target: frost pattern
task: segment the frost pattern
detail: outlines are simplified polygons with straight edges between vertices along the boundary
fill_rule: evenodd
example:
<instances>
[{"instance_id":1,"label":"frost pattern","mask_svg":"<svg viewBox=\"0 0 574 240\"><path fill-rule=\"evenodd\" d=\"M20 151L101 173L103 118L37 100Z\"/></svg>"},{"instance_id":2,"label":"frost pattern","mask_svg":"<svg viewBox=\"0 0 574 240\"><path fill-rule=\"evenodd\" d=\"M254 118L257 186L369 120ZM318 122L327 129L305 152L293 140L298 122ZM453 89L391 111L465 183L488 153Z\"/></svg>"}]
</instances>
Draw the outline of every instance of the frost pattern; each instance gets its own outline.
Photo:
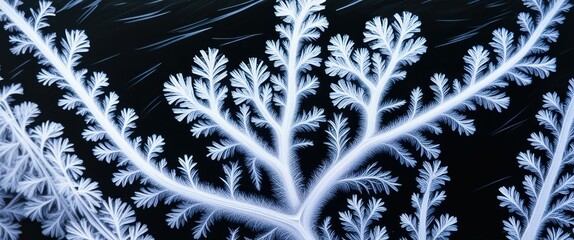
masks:
<instances>
[{"instance_id":1,"label":"frost pattern","mask_svg":"<svg viewBox=\"0 0 574 240\"><path fill-rule=\"evenodd\" d=\"M348 239L363 239L384 240L388 239L386 229L375 226L371 230L369 226L375 221L378 221L382 216L382 212L386 211L386 210L381 199L371 198L366 205L364 203L362 199L358 199L356 194L347 200L349 211L339 212L339 218L343 225L343 228L346 232L345 237Z\"/></svg>"},{"instance_id":2,"label":"frost pattern","mask_svg":"<svg viewBox=\"0 0 574 240\"><path fill-rule=\"evenodd\" d=\"M528 139L533 149L519 154L517 158L520 167L530 172L523 180L524 195L514 186L500 188L500 206L508 208L512 215L509 219L504 221L504 228L508 239L570 239L572 227L574 223L574 217L571 213L574 209L574 177L570 171L574 154L574 79L571 79L566 98L563 102L557 93L548 93L544 95L543 108L535 117L544 131L532 133Z\"/></svg>"},{"instance_id":3,"label":"frost pattern","mask_svg":"<svg viewBox=\"0 0 574 240\"><path fill-rule=\"evenodd\" d=\"M2 239L13 240L17 240L21 232L20 227L19 220L23 217L20 210L22 206L19 204L12 194L5 192L5 190L0 190L0 199L3 199L0 202L0 236ZM5 202L4 199L14 199L8 202Z\"/></svg>"},{"instance_id":4,"label":"frost pattern","mask_svg":"<svg viewBox=\"0 0 574 240\"><path fill-rule=\"evenodd\" d=\"M437 191L450 179L447 175L447 167L440 166L441 162L437 160L431 163L427 162L423 162L423 169L420 170L420 175L417 180L420 193L414 193L411 198L412 205L415 209L415 214L402 214L400 218L401 220L401 226L409 232L410 239L426 240L427 239L447 239L453 232L457 231L457 218L446 214L434 217L435 208L439 205L446 199L446 195L444 191Z\"/></svg>"},{"instance_id":5,"label":"frost pattern","mask_svg":"<svg viewBox=\"0 0 574 240\"><path fill-rule=\"evenodd\" d=\"M64 129L62 125L52 122L44 122L34 127L30 127L40 112L36 104L29 102L13 105L14 97L23 94L23 88L18 84L12 84L0 89L0 105L3 110L0 115L0 127L3 131L2 142L0 180L2 184L3 198L11 197L11 202L2 206L2 232L3 239L15 239L19 232L17 225L10 221L26 217L42 223L43 234L53 237L73 239L154 239L147 235L147 226L135 222L131 208L118 199L105 202L96 182L82 177L84 169L83 161L76 156L69 140L62 137ZM12 193L10 197L7 193Z\"/></svg>"},{"instance_id":6,"label":"frost pattern","mask_svg":"<svg viewBox=\"0 0 574 240\"><path fill-rule=\"evenodd\" d=\"M406 12L394 15L392 19L377 17L367 22L364 33L364 47L341 34L332 37L328 46L329 58L320 59L321 48L315 42L329 25L322 13L325 0L277 1L274 14L283 21L275 27L280 38L265 43L269 61L252 58L228 72L228 58L216 49L203 50L193 58L192 76L172 75L164 85L165 97L172 106L176 119L190 124L193 137L218 136L208 148L208 158L222 162L221 186L200 180L192 155L180 156L177 169L169 169L167 162L177 160L162 158L164 138L158 135L144 137L133 134L138 117L132 108L118 109L119 95L107 90L108 79L105 73L78 68L82 53L88 52L90 44L83 30L67 30L62 38L47 32L47 18L56 14L49 2L42 1L30 18L17 9L22 2L2 0L0 4L1 18L10 33L13 54L33 53L43 67L38 76L39 83L58 86L64 94L57 105L67 110L75 110L88 124L82 135L85 140L95 142L94 157L118 167L113 180L119 187L139 181L142 187L132 198L136 206L144 208L154 207L161 201L173 208L166 218L169 227L180 228L191 219L198 219L193 229L194 238L207 237L211 226L222 219L246 223L246 227L262 234L258 238L287 237L301 239L336 238L329 216L321 220L318 213L335 192L391 193L398 190L398 179L375 163L368 163L367 159L373 151L383 152L408 167L416 166L420 159L435 159L440 155L439 145L428 138L429 134L441 134L443 124L462 135L470 135L476 131L473 121L464 114L480 107L500 111L509 105L503 88L512 82L525 86L535 78L545 78L555 70L555 59L544 55L558 36L555 27L564 21L563 13L571 7L566 0L549 1L523 0L533 13L521 13L517 18L522 32L516 35L502 27L494 31L490 47L473 46L464 57L464 74L461 80L449 80L444 74L436 73L430 79L433 101L424 102L422 88L414 88L407 99L391 99L386 94L396 81L405 80L408 66L415 64L427 49L425 38L419 36L421 23L416 15ZM42 175L35 170L30 177L2 174L2 180L8 177L7 193L18 191L23 185L22 197L28 197L30 208L39 208L53 198L73 196L72 200L59 201L61 212L24 210L30 218L43 222L45 235L64 236L63 222L72 221L66 233L73 237L90 239L119 237L147 238L145 226L136 223L129 205L113 199L102 200L96 184L81 177L83 169L67 140L61 138L62 126L48 122L24 134L30 140L7 138L14 146L37 147L33 156L42 171L71 164L69 169ZM416 217L404 215L403 224L417 226L406 229L425 239L427 235L446 239L455 228L455 217L444 215L433 221L429 215L444 195L436 189L448 180L438 162L425 162L419 180L422 200L416 198ZM346 239L388 239L386 228L378 226L367 226L379 220L385 210L381 199L374 197L363 199L354 194L348 201L348 211L340 212L338 219L347 232ZM330 96L333 105L342 110L356 112L361 116L359 129L351 129L344 114L326 115L320 107L301 103L318 90L319 78L313 75L324 62L326 74L335 79ZM318 142L304 137L305 133L327 130L329 154L309 180L300 171L300 161L309 161L298 154L300 149L313 147ZM267 179L273 187L273 199L242 189L241 178L249 179L257 191ZM34 166L20 166L17 157L7 157L5 166L31 170ZM1 233L12 237L18 234L15 223L8 223ZM24 122L38 111L34 104L27 104ZM62 178L67 183L54 185L54 189L44 187ZM9 107L1 109L3 114L23 110ZM230 229L230 240L238 237L239 229ZM399 116L384 125L381 119L388 116ZM0 219L17 220L19 216L0 215ZM78 221L77 212L87 218ZM43 135L51 143L39 141ZM61 164L48 165L52 160Z\"/></svg>"}]
</instances>

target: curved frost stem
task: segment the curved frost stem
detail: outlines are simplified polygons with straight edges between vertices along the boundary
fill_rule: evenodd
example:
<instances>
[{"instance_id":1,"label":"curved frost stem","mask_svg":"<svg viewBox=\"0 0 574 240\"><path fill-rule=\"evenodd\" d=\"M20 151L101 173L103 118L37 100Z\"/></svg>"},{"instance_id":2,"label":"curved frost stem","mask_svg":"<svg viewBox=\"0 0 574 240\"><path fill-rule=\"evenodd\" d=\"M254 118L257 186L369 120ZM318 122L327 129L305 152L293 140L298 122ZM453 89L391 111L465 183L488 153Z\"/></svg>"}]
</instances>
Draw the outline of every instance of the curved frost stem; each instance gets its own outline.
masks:
<instances>
[{"instance_id":1,"label":"curved frost stem","mask_svg":"<svg viewBox=\"0 0 574 240\"><path fill-rule=\"evenodd\" d=\"M394 126L389 130L381 132L373 136L364 138L356 143L341 159L329 167L324 173L318 182L314 185L297 213L305 226L312 226L315 212L321 207L328 192L333 191L333 187L344 174L365 160L363 156L380 146L393 141L401 137L406 133L412 132L434 122L444 114L457 108L460 104L469 100L479 93L490 87L498 81L513 68L531 52L533 47L540 41L544 33L554 20L554 19L567 5L567 1L563 0L559 0L552 4L552 8L547 11L536 27L530 34L527 39L514 54L496 68L486 74L472 85L462 90L443 102L432 107L408 120Z\"/></svg>"},{"instance_id":2,"label":"curved frost stem","mask_svg":"<svg viewBox=\"0 0 574 240\"><path fill-rule=\"evenodd\" d=\"M38 57L45 59L46 63L54 68L54 69L69 86L69 90L73 92L91 115L91 117L107 135L107 139L115 145L129 161L132 165L138 169L150 180L156 184L191 201L200 202L231 213L241 215L250 219L253 218L276 225L297 236L303 238L312 236L312 233L307 232L300 227L299 222L289 215L267 208L243 201L237 200L232 200L209 191L204 191L199 188L192 188L164 174L145 159L139 151L129 142L106 114L99 106L95 99L93 99L69 66L66 65L55 50L46 44L42 38L14 8L5 1L0 1L0 9L8 19L12 22L12 26L15 27L33 43L37 51Z\"/></svg>"}]
</instances>

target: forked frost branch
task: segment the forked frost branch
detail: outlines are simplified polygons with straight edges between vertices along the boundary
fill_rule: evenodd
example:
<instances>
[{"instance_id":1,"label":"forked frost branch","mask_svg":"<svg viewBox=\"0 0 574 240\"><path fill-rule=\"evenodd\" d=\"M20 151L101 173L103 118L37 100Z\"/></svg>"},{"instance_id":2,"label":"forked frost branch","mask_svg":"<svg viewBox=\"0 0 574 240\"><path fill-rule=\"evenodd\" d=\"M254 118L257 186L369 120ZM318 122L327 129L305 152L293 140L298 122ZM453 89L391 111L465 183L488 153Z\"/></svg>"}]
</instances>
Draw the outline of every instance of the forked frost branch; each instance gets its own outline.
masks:
<instances>
[{"instance_id":1,"label":"forked frost branch","mask_svg":"<svg viewBox=\"0 0 574 240\"><path fill-rule=\"evenodd\" d=\"M433 212L447 195L438 189L449 179L439 161L440 149L428 136L442 133L444 125L462 135L471 135L477 130L466 114L478 108L500 111L508 107L509 99L503 90L508 84L527 85L535 78L545 78L555 71L555 59L544 55L558 36L556 28L564 19L563 15L571 7L567 0L523 0L532 13L519 13L520 34L501 28L495 30L489 46L474 45L464 57L464 74L460 80L449 80L446 75L438 73L429 78L434 100L425 103L422 88L414 88L407 99L392 99L387 94L397 81L406 81L408 67L416 63L427 50L425 37L420 36L421 23L416 15L405 11L390 18L376 17L366 23L363 44L352 41L350 36L338 34L329 40L327 60L320 57L321 49L317 41L329 24L322 14L326 0L278 0L274 14L283 21L275 27L280 38L265 43L269 61L253 58L239 64L238 68L228 71L228 58L216 49L210 48L195 55L190 77L180 73L170 76L163 89L177 120L191 125L191 135L198 138L214 135L217 139L208 147L207 157L222 162L221 185L200 180L195 159L188 154L175 159L162 159L164 138L158 135L146 137L135 136L137 116L134 109L118 109L119 95L106 89L109 80L105 73L88 71L79 67L82 53L88 52L90 44L83 30L67 30L62 38L48 31L47 17L56 15L50 2L42 1L30 18L18 9L21 3L17 0L1 0L0 5L1 19L5 21L14 54L33 53L43 67L37 78L41 84L58 86L64 92L58 106L75 111L87 122L82 137L97 144L93 151L95 157L118 167L112 180L120 187L139 181L143 187L131 198L139 208L155 207L160 201L174 207L166 217L169 227L180 228L192 218L199 219L193 229L195 238L207 237L211 226L222 218L243 223L259 233L258 238L286 236L297 239L338 238L329 216L320 220L321 210L335 192L390 193L398 190L398 178L377 163L366 162L373 152L385 153L409 168L425 159L436 161L423 163L418 180L420 193L413 194L414 215L401 215L400 222L413 239L447 239L456 229L457 218L447 214L434 217ZM129 206L116 200L103 201L93 182L82 184L80 161L70 175L90 196L71 203L86 220L79 221L76 211L62 221L31 216L53 226L68 221L75 223L67 232L86 239L97 232L105 238L135 232L147 239L143 225L124 226L119 219L134 222ZM382 199L376 197L364 198L354 195L348 199L348 211L339 212L339 219L349 239L389 239L386 228L378 225L385 209ZM324 109L302 102L318 91L319 81L331 81L331 102L336 108L359 113L361 128L350 128L348 117L343 114L326 115ZM1 170L2 180L11 183L3 192L20 194L33 202L43 198L30 198L34 190L20 192L16 186L29 185L36 189L40 180L55 181L57 174L50 173L5 180L11 171ZM8 138L6 146L19 145L35 157L37 164L46 164L50 155L34 142L34 133L25 132L28 122L19 128L18 139ZM305 178L301 170L301 161L313 161L299 151L325 142L329 149L328 158L318 162L312 178ZM48 149L60 149L70 159L71 146L61 139L58 146L48 145ZM306 132L327 131L327 140L305 139ZM3 222L17 217L0 215L0 229L13 229L15 225ZM10 166L28 169L17 157L9 156ZM94 212L96 208L118 217L98 219ZM257 191L248 192L240 179L249 179ZM259 192L265 186L273 186L271 199ZM64 236L64 228L45 232L54 236ZM240 229L230 229L230 239L238 238ZM5 115L16 110L7 105L0 112ZM73 193L53 191L52 195L62 197ZM324 63L326 76L315 76ZM169 169L168 161L178 162L178 169ZM61 129L51 137L60 139ZM396 116L389 124L383 118ZM41 171L48 171L51 166L43 166Z\"/></svg>"}]
</instances>

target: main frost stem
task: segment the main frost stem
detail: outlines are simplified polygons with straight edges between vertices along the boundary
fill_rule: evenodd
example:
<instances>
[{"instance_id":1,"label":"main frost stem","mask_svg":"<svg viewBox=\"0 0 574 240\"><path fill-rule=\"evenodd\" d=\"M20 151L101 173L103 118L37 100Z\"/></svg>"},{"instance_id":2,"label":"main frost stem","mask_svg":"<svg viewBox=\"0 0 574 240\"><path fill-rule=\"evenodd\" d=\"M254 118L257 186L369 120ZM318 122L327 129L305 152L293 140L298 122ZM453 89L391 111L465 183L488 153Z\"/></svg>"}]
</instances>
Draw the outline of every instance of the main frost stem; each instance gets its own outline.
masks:
<instances>
[{"instance_id":1,"label":"main frost stem","mask_svg":"<svg viewBox=\"0 0 574 240\"><path fill-rule=\"evenodd\" d=\"M142 173L154 183L172 192L190 200L207 204L229 212L252 218L281 227L287 231L301 238L306 239L313 235L303 229L299 223L298 219L294 219L292 215L285 214L279 211L242 201L229 199L224 196L220 196L213 193L185 185L165 175L150 164L122 135L111 120L103 113L95 99L92 99L80 81L69 67L65 65L63 61L53 49L46 44L37 32L29 25L27 21L14 10L9 4L4 1L0 1L0 9L10 21L12 21L29 40L33 42L38 51L53 67L69 85L69 90L73 92L81 101L100 127L108 133L108 138L130 161L133 166L142 171Z\"/></svg>"},{"instance_id":2,"label":"main frost stem","mask_svg":"<svg viewBox=\"0 0 574 240\"><path fill-rule=\"evenodd\" d=\"M309 6L305 5L304 7L294 20L291 39L289 39L288 62L286 68L287 83L285 92L286 98L281 127L281 133L279 137L279 157L284 166L288 171L290 175L290 185L285 186L288 201L292 209L297 208L300 204L300 198L294 178L293 167L296 163L296 159L293 155L292 147L293 139L292 128L296 115L299 111L298 82L299 74L298 59L301 37L301 28L306 16L308 16Z\"/></svg>"},{"instance_id":3,"label":"main frost stem","mask_svg":"<svg viewBox=\"0 0 574 240\"><path fill-rule=\"evenodd\" d=\"M568 105L568 109L564 117L561 127L561 129L553 156L545 177L536 202L524 232L522 235L521 240L530 240L539 239L539 235L543 229L543 220L547 215L547 211L551 201L554 194L552 192L556 183L557 178L559 177L563 162L566 149L567 149L574 122L574 98L572 98Z\"/></svg>"},{"instance_id":4,"label":"main frost stem","mask_svg":"<svg viewBox=\"0 0 574 240\"><path fill-rule=\"evenodd\" d=\"M515 54L505 62L500 64L496 69L484 76L474 84L466 88L455 96L417 116L387 131L365 138L359 142L343 157L338 161L329 167L321 179L312 188L297 213L305 226L312 226L313 222L313 217L324 202L324 198L342 176L361 162L364 161L364 155L382 144L390 142L405 134L413 131L436 119L491 85L505 74L524 58L528 55L532 48L540 38L543 32L564 4L564 0L561 0L556 2L539 23L528 39Z\"/></svg>"}]
</instances>

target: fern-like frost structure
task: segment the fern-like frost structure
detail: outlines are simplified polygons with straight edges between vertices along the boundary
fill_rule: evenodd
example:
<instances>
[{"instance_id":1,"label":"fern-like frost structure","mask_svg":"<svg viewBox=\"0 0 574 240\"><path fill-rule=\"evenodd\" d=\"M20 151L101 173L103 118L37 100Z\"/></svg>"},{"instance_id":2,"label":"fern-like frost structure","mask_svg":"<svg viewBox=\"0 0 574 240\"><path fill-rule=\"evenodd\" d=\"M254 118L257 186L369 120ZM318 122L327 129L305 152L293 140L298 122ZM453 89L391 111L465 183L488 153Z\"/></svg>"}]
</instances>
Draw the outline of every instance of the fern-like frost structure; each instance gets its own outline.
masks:
<instances>
[{"instance_id":1,"label":"fern-like frost structure","mask_svg":"<svg viewBox=\"0 0 574 240\"><path fill-rule=\"evenodd\" d=\"M260 233L256 238L337 239L329 218L320 221L319 213L335 192L374 194L390 194L400 187L399 180L377 162L366 162L375 153L382 153L380 160L394 158L407 167L415 167L420 159L436 159L440 154L439 145L428 136L442 133L444 126L464 136L476 131L473 121L465 114L479 108L501 111L510 103L503 89L509 84L527 85L535 78L545 78L555 70L555 59L544 55L558 36L556 26L564 21L563 13L571 7L567 0L538 1L526 0L522 1L531 11L517 16L522 33L514 33L502 28L495 30L489 46L473 46L464 57L464 74L460 80L449 80L446 75L438 73L429 78L434 100L426 103L422 88L415 88L403 99L390 98L387 94L397 81L407 81L407 68L416 63L427 50L418 17L410 12L397 13L391 18L376 17L366 23L363 43L356 43L347 35L339 34L332 37L327 47L328 57L323 59L317 41L329 24L321 12L325 8L326 0L277 0L274 13L281 21L275 29L280 38L266 42L267 60L249 58L230 71L227 57L212 47L194 55L190 77L180 73L172 75L164 85L164 94L177 120L189 124L193 137L216 136L205 156L222 164L219 184L207 183L200 179L196 163L190 154L175 159L162 159L165 140L160 135L136 136L134 132L138 118L134 109L119 109L120 97L107 89L109 79L104 72L92 72L80 67L81 54L88 52L90 45L84 30L67 30L61 37L49 32L47 18L56 15L50 2L40 1L39 8L31 10L29 18L19 10L20 0L2 0L0 4L0 18L9 32L13 54L33 53L43 68L38 74L40 84L57 86L64 93L57 105L67 110L73 110L86 121L83 138L94 143L93 156L118 167L112 181L120 187L137 182L143 187L131 197L137 207L150 208L162 202L173 207L166 217L169 227L179 228L196 218L193 230L194 239L206 237L215 223L222 220L247 223L245 227ZM1 171L6 194L20 194L31 201L27 215L46 224L44 231L47 235L80 238L148 238L145 226L136 223L129 205L114 199L102 200L96 184L81 177L84 170L79 159L72 154L71 143L61 138L62 126L47 122L26 133L31 140L8 138L6 146L37 146L35 157L42 163L59 162L70 165L67 171L27 177L17 174L16 168L31 169L12 157ZM433 218L431 213L445 194L437 189L447 181L445 168L435 162L424 163L419 180L421 194L415 194L415 216L404 215L403 226L420 238L448 238L455 229L456 218L446 215ZM389 239L386 228L375 226L385 210L381 198L374 197L363 199L354 194L348 201L348 211L340 212L338 219L350 239ZM351 128L348 117L339 113L329 117L321 107L302 103L318 91L319 81L331 81L329 98L335 108L360 114L359 128ZM302 161L310 161L299 150L326 143L328 150L310 179L300 169ZM46 185L45 181L57 181L59 174L73 180L70 184L86 191L41 191L45 196L36 196ZM74 196L79 199L62 205L63 213L50 213L40 209L56 196ZM27 124L36 115L34 104L27 107L8 107L1 110L2 114L13 112ZM13 238L18 235L14 216L0 215L1 233ZM320 141L304 137L314 131L326 131L327 139ZM95 216L81 220L70 210L85 209L81 216ZM229 239L236 239L243 230L231 228ZM75 220L63 230L61 216ZM273 196L264 196L259 191L270 185ZM316 70L322 66L329 77L319 78ZM557 228L547 233L557 236L565 233ZM249 180L256 191L249 191L244 180ZM177 170L169 167L168 161L178 162ZM41 169L56 169L57 166L46 166ZM5 154L16 154L8 149Z\"/></svg>"},{"instance_id":2,"label":"fern-like frost structure","mask_svg":"<svg viewBox=\"0 0 574 240\"><path fill-rule=\"evenodd\" d=\"M572 212L574 208L574 177L570 171L574 154L574 97L574 80L570 80L566 98L562 101L557 93L548 93L544 95L543 106L535 117L544 131L532 133L528 139L533 149L519 154L517 158L519 166L529 172L524 178L522 191L516 187L502 187L498 198L501 202L500 206L507 208L513 214L510 218L504 221L504 228L508 239L569 239L573 237L571 229L574 224L574 216Z\"/></svg>"},{"instance_id":3,"label":"fern-like frost structure","mask_svg":"<svg viewBox=\"0 0 574 240\"><path fill-rule=\"evenodd\" d=\"M419 193L414 193L411 198L412 205L415 210L415 214L403 214L400 216L401 226L409 232L409 239L425 240L428 239L448 239L453 232L457 231L457 218L446 214L438 216L434 216L436 207L442 203L446 197L445 191L438 191L450 179L447 175L447 167L441 166L441 162L437 160L433 162L424 162L423 167L420 171L420 176L417 178Z\"/></svg>"},{"instance_id":4,"label":"fern-like frost structure","mask_svg":"<svg viewBox=\"0 0 574 240\"><path fill-rule=\"evenodd\" d=\"M5 211L1 214L4 224L2 236L7 236L2 239L15 239L19 231L16 224L9 221L26 217L41 223L44 235L53 237L73 239L152 239L147 233L147 226L135 222L131 208L126 204L117 199L106 204L102 198L102 194L98 189L98 184L87 178L82 177L84 169L83 161L74 154L72 146L68 139L62 138L64 127L59 124L51 122L45 122L33 127L34 120L40 113L36 104L29 102L13 105L14 97L23 94L22 87L16 83L0 89L0 104L3 110L0 115L0 125L4 132L1 156L2 169L0 171L0 180L3 184L2 191L6 193L13 193L12 202L3 206ZM114 223L99 219L103 217L114 218ZM108 208L116 208L121 206L121 211L110 212ZM122 229L115 229L118 225Z\"/></svg>"},{"instance_id":5,"label":"fern-like frost structure","mask_svg":"<svg viewBox=\"0 0 574 240\"><path fill-rule=\"evenodd\" d=\"M355 194L351 198L347 199L347 206L349 210L343 212L339 212L339 219L346 233L344 239L362 239L385 240L389 239L386 228L378 226L377 223L382 217L382 213L387 210L384 206L384 202L380 199L372 197L366 202ZM340 239L331 227L331 218L327 217L323 222L321 227L322 239Z\"/></svg>"},{"instance_id":6,"label":"fern-like frost structure","mask_svg":"<svg viewBox=\"0 0 574 240\"><path fill-rule=\"evenodd\" d=\"M12 195L4 190L0 190L0 198L2 199L0 202L0 236L2 239L13 240L19 239L19 235L21 234L20 225L19 221L23 218L21 210L21 204L17 202L20 200L16 198ZM13 199L7 202L3 199Z\"/></svg>"},{"instance_id":7,"label":"fern-like frost structure","mask_svg":"<svg viewBox=\"0 0 574 240\"><path fill-rule=\"evenodd\" d=\"M406 79L406 68L415 63L426 50L425 39L419 36L421 23L416 16L408 12L394 15L393 19L375 18L367 23L364 33L364 41L369 46L361 48L346 35L332 36L328 49L331 55L325 62L327 75L340 78L336 83L331 85L332 91L330 97L335 106L357 112L362 117L359 123L363 128L356 130L358 137L352 142L347 140L346 118L336 115L328 128L329 144L334 159L329 159L317 173L301 209L310 214L302 216L304 224L314 225L314 212L319 210L329 192L336 190L340 180L363 164L368 153L381 150L407 166L415 166L417 155L431 159L438 157L440 153L439 145L430 140L427 136L442 133L444 126L463 135L470 135L476 130L472 120L465 114L480 107L487 109L499 111L508 107L509 99L504 92L504 87L513 82L519 85L529 84L533 77L546 78L555 68L555 59L545 56L549 43L556 41L557 32L555 27L564 21L563 13L571 7L567 1L553 1L546 3L537 1L524 1L535 13L535 18L529 13L521 13L518 18L524 34L518 36L503 28L495 30L490 46L494 54L485 46L473 46L463 58L465 73L461 80L449 80L443 73L434 74L430 79L433 101L429 103L423 102L423 91L419 88L412 89L408 99L394 99L386 96L393 83ZM388 120L389 124L382 126L382 119L390 112L401 117ZM535 2L541 7L530 7ZM412 146L417 152L408 151Z\"/></svg>"}]
</instances>

